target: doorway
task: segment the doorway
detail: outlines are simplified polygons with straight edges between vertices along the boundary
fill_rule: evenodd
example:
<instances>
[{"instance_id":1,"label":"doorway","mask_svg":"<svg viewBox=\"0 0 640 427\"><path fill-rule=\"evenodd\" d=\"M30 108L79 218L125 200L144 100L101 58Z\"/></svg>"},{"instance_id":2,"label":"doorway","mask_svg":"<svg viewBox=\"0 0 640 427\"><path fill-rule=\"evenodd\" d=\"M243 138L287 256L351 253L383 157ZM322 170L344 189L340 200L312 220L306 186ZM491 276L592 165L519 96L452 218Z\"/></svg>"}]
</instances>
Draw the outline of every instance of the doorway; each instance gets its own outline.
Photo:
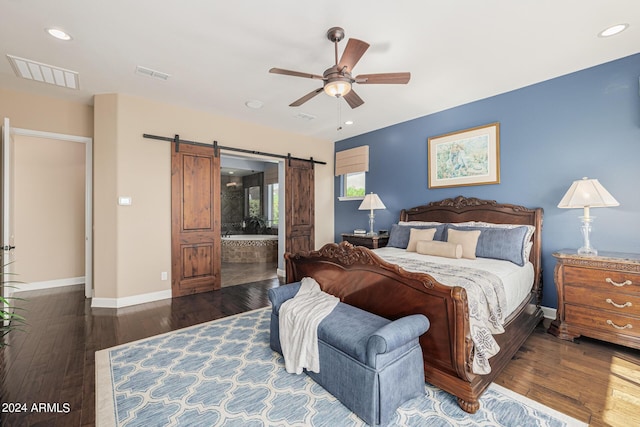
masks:
<instances>
[{"instance_id":1,"label":"doorway","mask_svg":"<svg viewBox=\"0 0 640 427\"><path fill-rule=\"evenodd\" d=\"M314 244L314 159L307 160L256 152L251 154L284 159L278 160L220 154L221 150L248 152L244 150L189 141L181 143L172 138L172 215L172 297L220 289L223 285L223 274L224 246L231 246L234 252L227 255L234 261L227 261L233 268L242 283L265 280L263 275L257 278L248 275L250 265L261 264L269 280L279 279L281 283L285 281L284 252L297 252L313 250ZM223 216L223 191L240 190L237 196L237 217ZM250 247L277 245L267 252ZM237 181L228 175L240 175L239 171L248 176ZM238 170L231 173L222 173L222 166ZM277 172L277 180L264 179L272 173L275 177ZM224 282L225 287L239 283ZM226 276L230 275L229 269L225 269ZM237 161L244 164L237 167Z\"/></svg>"},{"instance_id":2,"label":"doorway","mask_svg":"<svg viewBox=\"0 0 640 427\"><path fill-rule=\"evenodd\" d=\"M222 154L221 159L221 229L222 233L221 256L222 260L221 269L222 287L226 287L265 280L272 280L280 277L284 280L284 269L282 259L284 251L284 187L281 180L284 174L283 162Z\"/></svg>"},{"instance_id":3,"label":"doorway","mask_svg":"<svg viewBox=\"0 0 640 427\"><path fill-rule=\"evenodd\" d=\"M10 127L9 119L4 118L3 127L3 247L11 248L9 257L16 260L12 266L26 284L21 284L14 290L32 290L85 283L85 297L91 298L93 294L92 269L92 138L82 137Z\"/></svg>"}]
</instances>

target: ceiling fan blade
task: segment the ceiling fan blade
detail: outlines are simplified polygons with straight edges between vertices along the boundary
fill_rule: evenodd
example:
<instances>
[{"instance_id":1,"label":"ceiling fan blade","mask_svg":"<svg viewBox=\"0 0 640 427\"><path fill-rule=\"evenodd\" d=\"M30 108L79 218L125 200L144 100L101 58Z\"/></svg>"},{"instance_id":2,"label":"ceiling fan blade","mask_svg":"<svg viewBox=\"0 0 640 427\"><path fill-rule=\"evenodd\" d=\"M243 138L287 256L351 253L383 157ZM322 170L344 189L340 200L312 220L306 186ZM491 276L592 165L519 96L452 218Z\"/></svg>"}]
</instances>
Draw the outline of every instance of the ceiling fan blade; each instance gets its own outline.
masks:
<instances>
[{"instance_id":1,"label":"ceiling fan blade","mask_svg":"<svg viewBox=\"0 0 640 427\"><path fill-rule=\"evenodd\" d=\"M339 64L339 69L341 70L346 66L346 71L351 72L357 63L369 47L370 45L363 41L356 39L349 39L341 58Z\"/></svg>"},{"instance_id":2,"label":"ceiling fan blade","mask_svg":"<svg viewBox=\"0 0 640 427\"><path fill-rule=\"evenodd\" d=\"M345 95L343 97L348 104L352 109L356 108L363 104L364 102L355 92L353 89L350 91Z\"/></svg>"},{"instance_id":3,"label":"ceiling fan blade","mask_svg":"<svg viewBox=\"0 0 640 427\"><path fill-rule=\"evenodd\" d=\"M285 75L299 77L315 79L323 80L323 76L318 75L314 74L300 72L277 68L271 68L268 73L271 73Z\"/></svg>"},{"instance_id":4,"label":"ceiling fan blade","mask_svg":"<svg viewBox=\"0 0 640 427\"><path fill-rule=\"evenodd\" d=\"M356 83L363 84L406 84L409 82L411 75L409 72L401 72L399 73L390 73L368 74L362 74L355 77Z\"/></svg>"},{"instance_id":5,"label":"ceiling fan blade","mask_svg":"<svg viewBox=\"0 0 640 427\"><path fill-rule=\"evenodd\" d=\"M322 86L321 88L315 90L309 93L295 101L288 106L292 107L296 107L301 105L314 97L318 94L323 91L323 90Z\"/></svg>"}]
</instances>

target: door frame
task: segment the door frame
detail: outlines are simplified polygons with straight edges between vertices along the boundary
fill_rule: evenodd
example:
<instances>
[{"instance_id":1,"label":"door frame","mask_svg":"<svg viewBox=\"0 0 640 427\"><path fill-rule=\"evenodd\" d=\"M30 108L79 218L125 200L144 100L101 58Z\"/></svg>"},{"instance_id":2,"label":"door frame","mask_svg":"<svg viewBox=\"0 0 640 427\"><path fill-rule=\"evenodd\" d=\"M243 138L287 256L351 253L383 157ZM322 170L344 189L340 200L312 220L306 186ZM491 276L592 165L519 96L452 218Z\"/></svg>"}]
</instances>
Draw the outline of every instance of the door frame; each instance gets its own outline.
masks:
<instances>
[{"instance_id":1,"label":"door frame","mask_svg":"<svg viewBox=\"0 0 640 427\"><path fill-rule=\"evenodd\" d=\"M279 188L278 207L280 215L278 229L278 264L276 273L278 277L284 277L285 273L284 256L286 244L286 223L287 219L285 202L286 198L286 180L285 165L286 159L278 158L275 159L269 156L265 156L246 154L236 154L226 153L221 149L220 154L222 166L223 158L232 159L237 159L276 164L278 169L278 180ZM222 207L222 203L219 205Z\"/></svg>"},{"instance_id":2,"label":"door frame","mask_svg":"<svg viewBox=\"0 0 640 427\"><path fill-rule=\"evenodd\" d=\"M93 208L92 210L93 196L93 138L42 131L10 127L10 134L16 136L23 136L41 138L85 144L85 298L93 298ZM9 214L8 209L4 209L3 215ZM11 174L12 170L4 172Z\"/></svg>"},{"instance_id":3,"label":"door frame","mask_svg":"<svg viewBox=\"0 0 640 427\"><path fill-rule=\"evenodd\" d=\"M12 208L13 204L11 199L12 195L13 178L10 167L13 157L13 136L11 132L10 122L8 118L4 118L3 122L2 131L2 212L3 212L1 229L2 239L2 272L2 282L0 291L3 298L7 298L11 296L13 292L13 286L4 285L12 282L13 268L13 262L12 246L14 245L13 236L13 219ZM3 323L6 327L10 322L9 319L4 319ZM1 307L6 310L7 305L4 301Z\"/></svg>"}]
</instances>

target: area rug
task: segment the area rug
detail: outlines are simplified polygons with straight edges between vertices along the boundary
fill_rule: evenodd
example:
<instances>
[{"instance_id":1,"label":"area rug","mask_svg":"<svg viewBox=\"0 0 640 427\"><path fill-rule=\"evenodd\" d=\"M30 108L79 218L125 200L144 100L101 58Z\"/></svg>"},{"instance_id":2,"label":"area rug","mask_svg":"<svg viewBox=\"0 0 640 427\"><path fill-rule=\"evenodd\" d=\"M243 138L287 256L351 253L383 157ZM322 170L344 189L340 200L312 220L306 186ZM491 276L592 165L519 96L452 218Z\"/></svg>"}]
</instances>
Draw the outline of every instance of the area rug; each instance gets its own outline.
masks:
<instances>
[{"instance_id":1,"label":"area rug","mask_svg":"<svg viewBox=\"0 0 640 427\"><path fill-rule=\"evenodd\" d=\"M223 426L227 427L280 426L365 426L364 422L306 375L286 374L283 358L269 347L270 308L264 308L96 352L96 426ZM398 409L390 426L538 426L542 427L581 426L585 424L492 383L481 399L481 409L474 415L463 412L452 395L426 384L425 395L407 402Z\"/></svg>"}]
</instances>

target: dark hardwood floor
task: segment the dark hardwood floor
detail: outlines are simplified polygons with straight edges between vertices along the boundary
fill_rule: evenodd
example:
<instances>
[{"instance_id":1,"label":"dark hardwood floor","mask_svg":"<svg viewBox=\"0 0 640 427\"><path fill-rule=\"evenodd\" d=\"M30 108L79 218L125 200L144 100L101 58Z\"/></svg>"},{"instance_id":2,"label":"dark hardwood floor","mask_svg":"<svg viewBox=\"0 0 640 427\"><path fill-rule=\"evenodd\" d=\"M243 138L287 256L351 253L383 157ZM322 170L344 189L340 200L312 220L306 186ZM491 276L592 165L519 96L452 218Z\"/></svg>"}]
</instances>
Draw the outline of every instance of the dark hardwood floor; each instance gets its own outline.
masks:
<instances>
[{"instance_id":1,"label":"dark hardwood floor","mask_svg":"<svg viewBox=\"0 0 640 427\"><path fill-rule=\"evenodd\" d=\"M95 425L95 352L110 347L269 305L267 290L279 285L278 278L249 284L232 286L217 291L139 305L121 309L91 309L90 300L84 299L84 285L20 293L25 300L19 303L29 324L23 332L15 331L8 335L8 346L0 350L0 400L3 408L11 404L26 404L26 413L0 413L1 426L58 426L63 427ZM49 407L47 412L31 412L33 403L59 404L59 408Z\"/></svg>"},{"instance_id":2,"label":"dark hardwood floor","mask_svg":"<svg viewBox=\"0 0 640 427\"><path fill-rule=\"evenodd\" d=\"M269 305L267 290L278 285L278 279L228 287L218 291L140 305L122 309L92 309L84 296L83 285L21 294L29 325L24 332L12 332L8 338L9 347L0 350L0 401L6 410L9 404L26 404L26 413L0 413L3 426L89 426L95 424L95 352L109 347ZM595 426L621 426L640 425L640 351L587 339L573 343L562 341L547 333L542 323L495 382ZM44 412L31 412L33 403L50 405Z\"/></svg>"}]
</instances>

